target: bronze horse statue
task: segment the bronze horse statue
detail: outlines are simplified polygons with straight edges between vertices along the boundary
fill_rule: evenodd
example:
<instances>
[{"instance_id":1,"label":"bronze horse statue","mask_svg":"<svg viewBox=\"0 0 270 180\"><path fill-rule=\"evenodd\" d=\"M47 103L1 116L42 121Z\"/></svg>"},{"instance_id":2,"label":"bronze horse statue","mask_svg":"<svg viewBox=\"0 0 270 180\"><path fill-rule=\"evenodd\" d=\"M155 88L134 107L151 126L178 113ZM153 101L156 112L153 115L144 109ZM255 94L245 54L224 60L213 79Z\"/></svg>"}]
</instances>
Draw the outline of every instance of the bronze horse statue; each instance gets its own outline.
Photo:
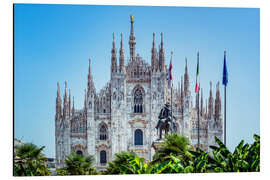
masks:
<instances>
[{"instance_id":1,"label":"bronze horse statue","mask_svg":"<svg viewBox=\"0 0 270 180\"><path fill-rule=\"evenodd\" d=\"M166 103L164 107L162 108L158 117L159 119L158 123L155 128L158 130L159 130L159 139L162 139L162 133L163 129L167 135L169 131L171 126L171 110L169 108L169 103ZM174 130L175 130L176 127L173 121L172 125Z\"/></svg>"}]
</instances>

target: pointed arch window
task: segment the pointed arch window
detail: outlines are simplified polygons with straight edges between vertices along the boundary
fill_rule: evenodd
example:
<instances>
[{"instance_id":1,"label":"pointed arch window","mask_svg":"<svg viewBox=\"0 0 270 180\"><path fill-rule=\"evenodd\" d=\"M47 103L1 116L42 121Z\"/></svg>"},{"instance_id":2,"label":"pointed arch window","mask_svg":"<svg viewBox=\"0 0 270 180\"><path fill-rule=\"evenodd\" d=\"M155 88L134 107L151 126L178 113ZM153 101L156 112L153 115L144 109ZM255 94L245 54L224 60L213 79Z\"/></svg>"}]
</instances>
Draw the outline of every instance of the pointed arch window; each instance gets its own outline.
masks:
<instances>
[{"instance_id":1,"label":"pointed arch window","mask_svg":"<svg viewBox=\"0 0 270 180\"><path fill-rule=\"evenodd\" d=\"M136 129L134 135L134 139L135 137L134 141L135 145L143 145L143 131L140 129Z\"/></svg>"},{"instance_id":2,"label":"pointed arch window","mask_svg":"<svg viewBox=\"0 0 270 180\"><path fill-rule=\"evenodd\" d=\"M141 89L136 89L134 93L134 113L143 113L143 94Z\"/></svg>"},{"instance_id":3,"label":"pointed arch window","mask_svg":"<svg viewBox=\"0 0 270 180\"><path fill-rule=\"evenodd\" d=\"M100 164L106 164L107 162L106 152L107 151L103 150L101 151L100 152Z\"/></svg>"},{"instance_id":4,"label":"pointed arch window","mask_svg":"<svg viewBox=\"0 0 270 180\"><path fill-rule=\"evenodd\" d=\"M103 126L102 124L99 130L100 140L107 140L108 136L107 131L107 127L104 123Z\"/></svg>"}]
</instances>

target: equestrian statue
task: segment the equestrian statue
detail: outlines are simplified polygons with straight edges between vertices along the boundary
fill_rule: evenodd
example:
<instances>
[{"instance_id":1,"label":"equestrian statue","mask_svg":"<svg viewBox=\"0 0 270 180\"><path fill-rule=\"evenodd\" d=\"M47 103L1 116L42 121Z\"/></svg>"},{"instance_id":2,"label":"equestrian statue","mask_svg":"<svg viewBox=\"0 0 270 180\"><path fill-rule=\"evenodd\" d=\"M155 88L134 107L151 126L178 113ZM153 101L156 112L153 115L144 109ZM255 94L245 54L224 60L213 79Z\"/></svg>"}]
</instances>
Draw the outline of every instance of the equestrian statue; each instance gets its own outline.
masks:
<instances>
[{"instance_id":1,"label":"equestrian statue","mask_svg":"<svg viewBox=\"0 0 270 180\"><path fill-rule=\"evenodd\" d=\"M162 138L162 132L164 129L165 133L165 134L169 134L168 133L171 127L171 123L172 123L173 131L175 131L176 127L174 122L172 120L172 116L170 106L171 105L167 102L163 108L161 110L158 117L159 119L158 123L155 128L157 129L157 132L159 132L159 140L163 139ZM174 115L173 118L175 119Z\"/></svg>"}]
</instances>

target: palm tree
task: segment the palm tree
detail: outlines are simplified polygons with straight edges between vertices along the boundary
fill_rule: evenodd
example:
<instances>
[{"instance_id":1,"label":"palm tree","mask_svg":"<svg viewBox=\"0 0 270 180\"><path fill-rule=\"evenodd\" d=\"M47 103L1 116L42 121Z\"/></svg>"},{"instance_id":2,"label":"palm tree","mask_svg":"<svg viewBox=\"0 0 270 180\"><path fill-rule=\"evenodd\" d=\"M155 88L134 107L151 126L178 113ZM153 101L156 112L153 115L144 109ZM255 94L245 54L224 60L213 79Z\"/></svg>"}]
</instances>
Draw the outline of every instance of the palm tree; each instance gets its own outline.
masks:
<instances>
[{"instance_id":1,"label":"palm tree","mask_svg":"<svg viewBox=\"0 0 270 180\"><path fill-rule=\"evenodd\" d=\"M46 157L41 153L45 147L46 146L41 146L43 147L39 148L35 145L31 143L29 143L18 146L15 154L16 154L14 161L14 176L44 176L52 174L46 166Z\"/></svg>"},{"instance_id":2,"label":"palm tree","mask_svg":"<svg viewBox=\"0 0 270 180\"><path fill-rule=\"evenodd\" d=\"M169 134L165 136L164 142L161 146L161 147L157 149L156 153L154 154L152 164L155 163L160 162L158 163L164 162L171 159L171 157L170 155L176 156L185 164L183 165L188 165L189 160L193 159L192 158L192 156L190 152L188 151L192 150L192 146L190 144L189 139L183 136L178 135L180 134L172 133L174 134Z\"/></svg>"},{"instance_id":3,"label":"palm tree","mask_svg":"<svg viewBox=\"0 0 270 180\"><path fill-rule=\"evenodd\" d=\"M134 159L137 155L133 152L123 152L119 153L116 153L115 155L115 159L113 161L109 162L109 166L104 173L105 174L120 174L123 168L121 167L127 166L129 163L129 159ZM132 172L130 171L126 171L125 175L126 174L132 174Z\"/></svg>"},{"instance_id":4,"label":"palm tree","mask_svg":"<svg viewBox=\"0 0 270 180\"><path fill-rule=\"evenodd\" d=\"M153 165L147 162L146 161L143 157L140 157L133 152L121 152L123 153L119 153L115 154L115 159L111 162L109 162L109 166L104 173L105 174L158 174L163 173L163 171L169 166L165 163L157 164L153 164Z\"/></svg>"},{"instance_id":5,"label":"palm tree","mask_svg":"<svg viewBox=\"0 0 270 180\"><path fill-rule=\"evenodd\" d=\"M98 174L95 169L95 167L92 167L94 159L92 155L84 156L85 155L80 155L76 153L71 153L70 155L66 157L65 164L66 165L64 168L60 169L57 170L57 174L60 175L89 175Z\"/></svg>"}]
</instances>

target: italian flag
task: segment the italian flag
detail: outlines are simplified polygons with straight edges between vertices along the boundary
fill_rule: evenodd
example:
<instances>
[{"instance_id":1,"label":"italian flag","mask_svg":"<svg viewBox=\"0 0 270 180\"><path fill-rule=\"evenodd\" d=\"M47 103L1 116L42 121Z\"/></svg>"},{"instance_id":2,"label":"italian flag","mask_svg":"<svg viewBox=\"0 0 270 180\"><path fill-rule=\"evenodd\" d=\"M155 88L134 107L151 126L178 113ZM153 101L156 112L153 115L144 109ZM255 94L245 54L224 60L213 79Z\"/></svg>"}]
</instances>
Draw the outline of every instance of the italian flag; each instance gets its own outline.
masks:
<instances>
[{"instance_id":1,"label":"italian flag","mask_svg":"<svg viewBox=\"0 0 270 180\"><path fill-rule=\"evenodd\" d=\"M196 83L195 92L198 93L200 89L199 73L199 52L197 55L197 64L196 79Z\"/></svg>"},{"instance_id":2,"label":"italian flag","mask_svg":"<svg viewBox=\"0 0 270 180\"><path fill-rule=\"evenodd\" d=\"M168 85L170 89L172 85L172 67L173 69L172 62L172 58L171 58L169 67L168 76Z\"/></svg>"}]
</instances>

